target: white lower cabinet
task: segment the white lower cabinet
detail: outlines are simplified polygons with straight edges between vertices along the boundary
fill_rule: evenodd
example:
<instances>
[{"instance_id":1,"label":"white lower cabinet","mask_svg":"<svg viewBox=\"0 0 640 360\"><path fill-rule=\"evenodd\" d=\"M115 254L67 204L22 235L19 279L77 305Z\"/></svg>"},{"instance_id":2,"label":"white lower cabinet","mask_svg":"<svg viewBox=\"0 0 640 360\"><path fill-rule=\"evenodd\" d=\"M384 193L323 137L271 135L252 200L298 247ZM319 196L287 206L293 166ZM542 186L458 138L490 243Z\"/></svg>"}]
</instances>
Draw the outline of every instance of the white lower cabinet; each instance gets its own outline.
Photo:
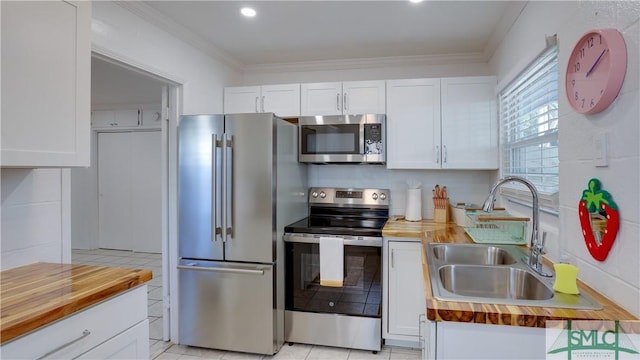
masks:
<instances>
[{"instance_id":1,"label":"white lower cabinet","mask_svg":"<svg viewBox=\"0 0 640 360\"><path fill-rule=\"evenodd\" d=\"M425 313L426 305L422 268L421 243L419 238L385 238L384 244L383 277L385 293L383 297L383 337L387 344L394 344L407 346L418 347L420 334L419 321L420 315Z\"/></svg>"},{"instance_id":2,"label":"white lower cabinet","mask_svg":"<svg viewBox=\"0 0 640 360\"><path fill-rule=\"evenodd\" d=\"M147 316L147 285L142 285L105 301L45 326L0 346L0 352L3 359L70 359L74 358L101 359L119 358L124 359L149 359L149 328Z\"/></svg>"},{"instance_id":3,"label":"white lower cabinet","mask_svg":"<svg viewBox=\"0 0 640 360\"><path fill-rule=\"evenodd\" d=\"M436 335L431 337L431 342L426 344L427 351L423 351L423 355L428 354L427 359L544 359L546 355L545 334L545 328L538 328L514 326L451 322L427 322L428 327L435 330Z\"/></svg>"},{"instance_id":4,"label":"white lower cabinet","mask_svg":"<svg viewBox=\"0 0 640 360\"><path fill-rule=\"evenodd\" d=\"M81 355L78 359L147 359L149 355L149 322L146 318L145 320L105 342L99 345L93 349Z\"/></svg>"}]
</instances>

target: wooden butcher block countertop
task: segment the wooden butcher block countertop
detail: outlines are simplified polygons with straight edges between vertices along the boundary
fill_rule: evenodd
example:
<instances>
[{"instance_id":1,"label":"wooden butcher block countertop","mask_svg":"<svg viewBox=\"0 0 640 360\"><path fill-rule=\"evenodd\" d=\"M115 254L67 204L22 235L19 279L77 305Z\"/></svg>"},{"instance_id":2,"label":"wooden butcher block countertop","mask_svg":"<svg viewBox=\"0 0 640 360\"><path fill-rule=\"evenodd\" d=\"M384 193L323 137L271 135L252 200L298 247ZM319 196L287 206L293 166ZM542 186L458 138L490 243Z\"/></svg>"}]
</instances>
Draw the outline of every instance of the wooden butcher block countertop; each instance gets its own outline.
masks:
<instances>
[{"instance_id":1,"label":"wooden butcher block countertop","mask_svg":"<svg viewBox=\"0 0 640 360\"><path fill-rule=\"evenodd\" d=\"M445 224L424 220L420 222L410 222L403 220L389 220L383 230L383 237L405 237L420 238L422 242L423 275L425 283L427 318L432 321L447 321L534 327L545 327L546 320L561 320L565 319L586 320L638 320L632 314L578 280L579 291L587 293L602 305L603 309L599 310L583 310L559 308L476 303L438 300L432 296L429 272L424 245L431 242L472 244L473 242L465 232L463 228L451 223Z\"/></svg>"},{"instance_id":2,"label":"wooden butcher block countertop","mask_svg":"<svg viewBox=\"0 0 640 360\"><path fill-rule=\"evenodd\" d=\"M152 279L152 272L148 270L81 265L46 263L35 263L0 272L0 343L4 343L21 335L57 320L142 284Z\"/></svg>"}]
</instances>

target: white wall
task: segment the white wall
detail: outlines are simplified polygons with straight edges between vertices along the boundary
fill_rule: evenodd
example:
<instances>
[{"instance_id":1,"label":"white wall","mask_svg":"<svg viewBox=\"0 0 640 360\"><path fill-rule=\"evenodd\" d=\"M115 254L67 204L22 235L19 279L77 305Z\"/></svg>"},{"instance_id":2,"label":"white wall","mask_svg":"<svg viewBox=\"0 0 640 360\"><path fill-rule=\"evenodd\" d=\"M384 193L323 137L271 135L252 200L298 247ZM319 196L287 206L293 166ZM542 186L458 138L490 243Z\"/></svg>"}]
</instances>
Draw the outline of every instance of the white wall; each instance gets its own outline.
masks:
<instances>
[{"instance_id":1,"label":"white wall","mask_svg":"<svg viewBox=\"0 0 640 360\"><path fill-rule=\"evenodd\" d=\"M245 72L243 83L238 85L258 85L288 83L322 82L343 81L374 80L439 77L452 76L473 76L492 75L487 64L483 62L479 62L472 57L468 59L463 58L457 61L451 59L445 60L438 58L425 57L413 59L400 58L381 61L361 59L361 61L341 61L320 63L313 66L294 63L286 66L254 68ZM312 67L325 69L319 70Z\"/></svg>"},{"instance_id":2,"label":"white wall","mask_svg":"<svg viewBox=\"0 0 640 360\"><path fill-rule=\"evenodd\" d=\"M135 65L183 84L183 114L222 113L222 102L223 86L239 82L240 72L214 59L165 31L153 25L113 2L96 1L92 3L92 48L104 54Z\"/></svg>"},{"instance_id":3,"label":"white wall","mask_svg":"<svg viewBox=\"0 0 640 360\"><path fill-rule=\"evenodd\" d=\"M495 171L467 170L389 170L381 165L309 165L309 186L339 187L376 188L390 189L390 215L405 215L406 193L409 182L420 182L422 191L422 218L427 219L433 219L433 204L431 191L435 185L446 186L450 199L452 203L460 202L482 204L489 192L491 185L495 180Z\"/></svg>"},{"instance_id":4,"label":"white wall","mask_svg":"<svg viewBox=\"0 0 640 360\"><path fill-rule=\"evenodd\" d=\"M579 277L588 284L624 307L635 315L640 317L640 267L638 263L640 251L640 146L637 142L640 137L639 77L640 73L640 2L567 1L563 2L529 2L490 62L500 83L504 85L544 47L544 36L558 33L559 51L560 84L559 89L560 201L559 232L557 237L549 240L557 242L561 252L568 255L573 263L580 268ZM618 98L610 108L599 114L589 116L579 115L571 111L564 94L564 72L573 45L585 31L594 28L616 28L623 34L628 51L628 66L624 84ZM593 177L599 178L605 190L609 191L618 205L621 217L620 231L608 258L603 262L595 261L587 251L580 227L577 210L582 191L587 188L587 181ZM593 139L595 135L604 132L609 135L609 167L597 167L593 165Z\"/></svg>"},{"instance_id":5,"label":"white wall","mask_svg":"<svg viewBox=\"0 0 640 360\"><path fill-rule=\"evenodd\" d=\"M69 196L69 187L63 184L68 183L69 174L68 170L52 169L31 170L27 169L2 169L1 186L1 224L1 269L7 269L35 262L52 262L57 263L70 261L70 233L68 217L69 210L68 205L63 200Z\"/></svg>"}]
</instances>

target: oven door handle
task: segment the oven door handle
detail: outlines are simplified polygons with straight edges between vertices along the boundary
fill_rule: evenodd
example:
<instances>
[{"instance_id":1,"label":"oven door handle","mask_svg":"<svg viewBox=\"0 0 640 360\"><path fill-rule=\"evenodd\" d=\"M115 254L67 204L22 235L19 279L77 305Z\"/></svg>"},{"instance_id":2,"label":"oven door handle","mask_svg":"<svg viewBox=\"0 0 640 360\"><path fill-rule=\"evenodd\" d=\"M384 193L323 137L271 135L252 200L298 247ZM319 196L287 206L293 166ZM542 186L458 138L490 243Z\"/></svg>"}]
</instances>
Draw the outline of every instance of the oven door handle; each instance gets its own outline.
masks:
<instances>
[{"instance_id":1,"label":"oven door handle","mask_svg":"<svg viewBox=\"0 0 640 360\"><path fill-rule=\"evenodd\" d=\"M364 237L342 236L338 236L324 235L328 237L340 237L344 239L343 244L346 246L361 246L378 247L382 247L382 237ZM307 234L285 233L283 236L283 240L286 242L303 243L312 243L319 244L320 239L323 235L312 234Z\"/></svg>"}]
</instances>

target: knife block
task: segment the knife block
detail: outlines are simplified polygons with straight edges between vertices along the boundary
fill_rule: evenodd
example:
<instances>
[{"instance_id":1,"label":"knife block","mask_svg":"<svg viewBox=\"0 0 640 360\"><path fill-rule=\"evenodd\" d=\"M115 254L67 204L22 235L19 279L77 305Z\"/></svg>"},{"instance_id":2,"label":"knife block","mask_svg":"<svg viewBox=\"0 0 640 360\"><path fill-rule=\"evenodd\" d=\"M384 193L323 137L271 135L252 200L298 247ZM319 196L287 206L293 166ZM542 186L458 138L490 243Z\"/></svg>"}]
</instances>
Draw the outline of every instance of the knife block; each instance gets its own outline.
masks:
<instances>
[{"instance_id":1,"label":"knife block","mask_svg":"<svg viewBox=\"0 0 640 360\"><path fill-rule=\"evenodd\" d=\"M443 208L434 208L434 221L438 223L447 223L449 220L449 208L448 204Z\"/></svg>"}]
</instances>

